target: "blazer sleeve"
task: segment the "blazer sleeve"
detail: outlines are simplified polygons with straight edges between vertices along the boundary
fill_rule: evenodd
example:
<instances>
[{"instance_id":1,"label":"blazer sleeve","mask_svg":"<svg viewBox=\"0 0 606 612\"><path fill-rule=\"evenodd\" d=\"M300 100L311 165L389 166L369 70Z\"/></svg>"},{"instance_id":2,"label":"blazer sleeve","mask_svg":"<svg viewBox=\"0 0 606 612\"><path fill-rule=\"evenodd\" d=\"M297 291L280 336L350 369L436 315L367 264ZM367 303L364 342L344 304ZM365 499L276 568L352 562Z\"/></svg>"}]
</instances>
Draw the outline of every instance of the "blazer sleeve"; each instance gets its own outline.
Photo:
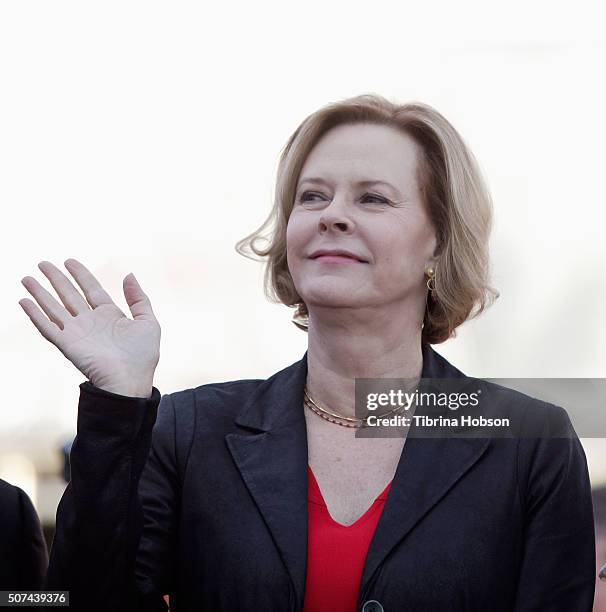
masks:
<instances>
[{"instance_id":1,"label":"blazer sleeve","mask_svg":"<svg viewBox=\"0 0 606 612\"><path fill-rule=\"evenodd\" d=\"M525 532L523 556L517 595L516 612L592 612L596 576L595 545L595 531L590 481L585 453L566 411L558 406L545 404L549 409L543 419L547 426L542 437L536 439L520 438L518 449L518 477L525 516ZM541 414L545 415L544 411L536 409L535 416ZM534 411L532 404L527 410Z\"/></svg>"},{"instance_id":2,"label":"blazer sleeve","mask_svg":"<svg viewBox=\"0 0 606 612\"><path fill-rule=\"evenodd\" d=\"M174 515L177 483L172 469L168 464L174 448L174 409L170 395L162 396L154 386L151 398L134 398L120 395L98 388L88 381L81 383L76 436L70 454L71 479L58 505L55 532L45 586L46 590L68 590L70 594L70 609L79 611L164 612L168 609L160 591L168 587L172 568L172 554L166 554L174 545ZM145 520L150 530L151 545L143 567L149 575L136 574L137 557ZM150 503L149 515L145 519L139 489L144 467L147 474L146 498Z\"/></svg>"}]
</instances>

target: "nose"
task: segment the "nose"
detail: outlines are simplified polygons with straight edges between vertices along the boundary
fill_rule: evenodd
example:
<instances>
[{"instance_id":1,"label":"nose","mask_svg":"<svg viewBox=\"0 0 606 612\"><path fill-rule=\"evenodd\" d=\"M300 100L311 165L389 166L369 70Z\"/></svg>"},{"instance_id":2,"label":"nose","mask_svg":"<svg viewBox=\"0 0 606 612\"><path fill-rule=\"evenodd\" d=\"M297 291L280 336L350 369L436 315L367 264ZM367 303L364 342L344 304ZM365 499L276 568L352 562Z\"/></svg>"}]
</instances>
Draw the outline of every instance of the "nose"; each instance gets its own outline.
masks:
<instances>
[{"instance_id":1,"label":"nose","mask_svg":"<svg viewBox=\"0 0 606 612\"><path fill-rule=\"evenodd\" d=\"M354 225L353 221L347 212L346 205L344 199L335 197L329 205L323 210L318 222L320 232L333 231L337 233L350 233L354 230Z\"/></svg>"}]
</instances>

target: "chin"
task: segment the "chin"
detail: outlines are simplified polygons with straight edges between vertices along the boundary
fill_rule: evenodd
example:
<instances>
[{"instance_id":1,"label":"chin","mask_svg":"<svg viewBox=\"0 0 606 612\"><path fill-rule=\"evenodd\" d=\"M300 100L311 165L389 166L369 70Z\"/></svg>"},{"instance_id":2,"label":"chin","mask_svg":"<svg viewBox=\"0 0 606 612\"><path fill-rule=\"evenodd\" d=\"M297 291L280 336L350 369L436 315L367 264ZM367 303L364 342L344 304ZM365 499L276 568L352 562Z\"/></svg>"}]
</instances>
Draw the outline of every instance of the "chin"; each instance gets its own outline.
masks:
<instances>
[{"instance_id":1,"label":"chin","mask_svg":"<svg viewBox=\"0 0 606 612\"><path fill-rule=\"evenodd\" d=\"M299 294L307 304L313 304L331 306L354 306L354 295L356 303L360 302L359 294L362 287L366 284L363 278L359 277L348 277L338 273L333 274L312 275L306 275L304 279L299 282L294 282Z\"/></svg>"},{"instance_id":2,"label":"chin","mask_svg":"<svg viewBox=\"0 0 606 612\"><path fill-rule=\"evenodd\" d=\"M363 305L357 300L352 300L353 288L348 291L334 291L334 287L332 291L309 291L304 293L305 297L301 296L308 307L316 307L320 308L324 307L339 308L354 308Z\"/></svg>"}]
</instances>

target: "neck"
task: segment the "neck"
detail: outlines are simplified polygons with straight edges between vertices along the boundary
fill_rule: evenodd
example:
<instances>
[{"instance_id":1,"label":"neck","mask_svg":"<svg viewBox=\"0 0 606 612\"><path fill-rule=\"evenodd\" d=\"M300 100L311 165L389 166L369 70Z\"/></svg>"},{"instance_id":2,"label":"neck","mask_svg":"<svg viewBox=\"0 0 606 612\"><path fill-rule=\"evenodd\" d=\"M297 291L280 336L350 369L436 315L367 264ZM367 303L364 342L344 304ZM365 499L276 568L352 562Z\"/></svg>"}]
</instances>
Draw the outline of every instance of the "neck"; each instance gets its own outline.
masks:
<instances>
[{"instance_id":1,"label":"neck","mask_svg":"<svg viewBox=\"0 0 606 612\"><path fill-rule=\"evenodd\" d=\"M355 416L355 378L420 378L423 365L421 342L422 328L416 317L405 317L377 316L376 312L349 311L345 314L334 310L327 315L314 310L310 311L310 321L307 357L308 372L307 387L310 394L320 405L344 416Z\"/></svg>"}]
</instances>

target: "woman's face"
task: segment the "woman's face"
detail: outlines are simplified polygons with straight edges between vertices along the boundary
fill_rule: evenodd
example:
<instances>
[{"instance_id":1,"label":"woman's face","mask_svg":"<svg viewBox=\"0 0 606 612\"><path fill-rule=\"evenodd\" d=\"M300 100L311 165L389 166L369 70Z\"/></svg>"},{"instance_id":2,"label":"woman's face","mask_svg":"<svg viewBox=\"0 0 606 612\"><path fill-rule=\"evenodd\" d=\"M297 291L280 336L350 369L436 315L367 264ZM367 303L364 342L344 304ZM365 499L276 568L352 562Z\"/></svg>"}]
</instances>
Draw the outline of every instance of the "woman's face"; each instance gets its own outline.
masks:
<instances>
[{"instance_id":1,"label":"woman's face","mask_svg":"<svg viewBox=\"0 0 606 612\"><path fill-rule=\"evenodd\" d=\"M296 288L311 313L315 307L348 308L368 308L370 313L377 308L394 307L397 311L417 312L421 321L426 299L425 268L435 266L436 233L425 210L416 177L418 146L411 137L388 126L368 124L344 124L331 129L313 148L303 166L297 186L294 205L287 225L287 262ZM341 249L349 251L363 261L346 258L314 257L315 251Z\"/></svg>"}]
</instances>

